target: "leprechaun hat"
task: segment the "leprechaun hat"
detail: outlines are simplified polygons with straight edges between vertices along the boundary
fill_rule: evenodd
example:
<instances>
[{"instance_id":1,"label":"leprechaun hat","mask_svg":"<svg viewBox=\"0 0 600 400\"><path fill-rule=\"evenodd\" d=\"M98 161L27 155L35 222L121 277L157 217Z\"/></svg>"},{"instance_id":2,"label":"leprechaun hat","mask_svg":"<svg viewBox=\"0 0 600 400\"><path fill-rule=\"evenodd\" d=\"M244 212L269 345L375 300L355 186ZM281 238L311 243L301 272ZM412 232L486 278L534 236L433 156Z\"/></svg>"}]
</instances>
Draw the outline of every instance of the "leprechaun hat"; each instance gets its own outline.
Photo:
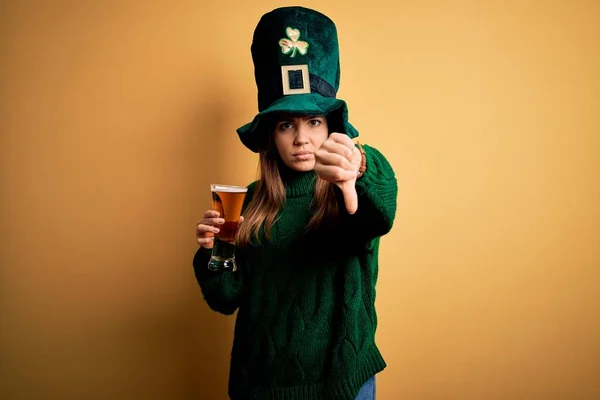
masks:
<instances>
[{"instance_id":1,"label":"leprechaun hat","mask_svg":"<svg viewBox=\"0 0 600 400\"><path fill-rule=\"evenodd\" d=\"M281 7L262 16L254 32L251 50L258 93L258 104L259 112L251 122L236 130L244 145L254 152L258 152L266 147L266 139L272 128L273 116L282 113L302 115L326 116L330 126L330 130L345 133L351 138L358 137L358 132L348 121L348 107L344 101L336 98L340 82L340 68L337 30L333 21L321 13L305 7Z\"/></svg>"}]
</instances>

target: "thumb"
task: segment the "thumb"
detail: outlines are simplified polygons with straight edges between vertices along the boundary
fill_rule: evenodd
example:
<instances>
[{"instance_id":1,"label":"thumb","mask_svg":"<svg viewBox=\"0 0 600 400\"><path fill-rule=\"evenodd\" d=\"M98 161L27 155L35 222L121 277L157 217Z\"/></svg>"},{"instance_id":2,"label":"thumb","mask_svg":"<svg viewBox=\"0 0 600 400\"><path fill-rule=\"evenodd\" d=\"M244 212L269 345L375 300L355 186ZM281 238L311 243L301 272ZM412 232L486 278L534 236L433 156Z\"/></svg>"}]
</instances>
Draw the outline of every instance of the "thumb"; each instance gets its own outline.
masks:
<instances>
[{"instance_id":1,"label":"thumb","mask_svg":"<svg viewBox=\"0 0 600 400\"><path fill-rule=\"evenodd\" d=\"M358 199L356 190L354 180L351 181L347 181L342 184L341 189L344 199L346 209L349 214L355 214L358 208Z\"/></svg>"}]
</instances>

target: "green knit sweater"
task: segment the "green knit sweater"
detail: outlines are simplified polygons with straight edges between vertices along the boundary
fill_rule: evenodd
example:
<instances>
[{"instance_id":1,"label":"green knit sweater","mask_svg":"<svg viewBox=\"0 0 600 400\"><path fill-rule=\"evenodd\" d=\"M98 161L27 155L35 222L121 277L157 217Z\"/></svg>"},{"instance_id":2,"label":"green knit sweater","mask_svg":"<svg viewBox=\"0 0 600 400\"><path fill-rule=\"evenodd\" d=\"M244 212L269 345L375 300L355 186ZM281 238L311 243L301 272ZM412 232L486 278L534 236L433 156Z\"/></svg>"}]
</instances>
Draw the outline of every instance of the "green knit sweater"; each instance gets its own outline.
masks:
<instances>
[{"instance_id":1,"label":"green knit sweater","mask_svg":"<svg viewBox=\"0 0 600 400\"><path fill-rule=\"evenodd\" d=\"M230 366L229 393L232 400L324 400L334 399L353 400L364 382L387 366L374 341L377 322L375 307L375 289L378 273L379 238L391 230L396 210L397 182L392 168L380 152L369 146L364 146L367 160L367 171L356 183L359 202L358 211L353 215L346 213L340 191L339 196L341 215L336 224L325 227L317 232L306 233L305 227L310 218L316 176L314 172L288 174L285 178L286 200L271 231L271 239L236 251L237 272L212 272L207 269L210 251L201 247L194 258L194 270L205 300L213 310L229 315L238 310ZM249 186L246 205L252 197L255 182Z\"/></svg>"}]
</instances>

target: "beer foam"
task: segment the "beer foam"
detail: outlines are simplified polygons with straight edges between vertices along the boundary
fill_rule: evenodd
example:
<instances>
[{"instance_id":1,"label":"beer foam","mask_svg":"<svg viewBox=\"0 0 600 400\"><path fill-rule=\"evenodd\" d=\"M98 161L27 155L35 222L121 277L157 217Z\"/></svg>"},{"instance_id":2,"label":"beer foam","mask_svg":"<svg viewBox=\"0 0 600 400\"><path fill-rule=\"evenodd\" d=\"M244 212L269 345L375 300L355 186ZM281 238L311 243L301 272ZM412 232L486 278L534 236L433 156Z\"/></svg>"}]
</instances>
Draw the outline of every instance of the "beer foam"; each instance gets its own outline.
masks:
<instances>
[{"instance_id":1,"label":"beer foam","mask_svg":"<svg viewBox=\"0 0 600 400\"><path fill-rule=\"evenodd\" d=\"M211 187L211 191L215 192L236 193L246 193L248 188L244 187L236 186L222 185L212 185Z\"/></svg>"}]
</instances>

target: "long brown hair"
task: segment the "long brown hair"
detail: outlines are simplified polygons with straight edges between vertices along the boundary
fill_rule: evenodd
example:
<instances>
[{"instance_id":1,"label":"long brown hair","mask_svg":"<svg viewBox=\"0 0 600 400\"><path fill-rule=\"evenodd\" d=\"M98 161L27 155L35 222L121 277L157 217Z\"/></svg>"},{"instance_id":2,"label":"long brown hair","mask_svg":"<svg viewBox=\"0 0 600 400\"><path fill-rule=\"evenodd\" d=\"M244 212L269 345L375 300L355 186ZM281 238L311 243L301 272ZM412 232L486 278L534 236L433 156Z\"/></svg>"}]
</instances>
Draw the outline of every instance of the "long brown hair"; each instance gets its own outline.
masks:
<instances>
[{"instance_id":1,"label":"long brown hair","mask_svg":"<svg viewBox=\"0 0 600 400\"><path fill-rule=\"evenodd\" d=\"M266 148L259 153L259 178L251 200L244 213L244 221L239 228L237 238L237 246L244 247L254 240L260 244L260 231L263 226L266 239L270 238L271 229L276 221L277 213L286 202L286 194L284 184L280 174L280 166L282 162L276 149L272 133L269 132ZM338 216L339 210L335 189L335 185L322 179L317 176L315 182L315 193L311 208L312 217L306 227L307 231L319 229L324 223L334 220Z\"/></svg>"}]
</instances>

